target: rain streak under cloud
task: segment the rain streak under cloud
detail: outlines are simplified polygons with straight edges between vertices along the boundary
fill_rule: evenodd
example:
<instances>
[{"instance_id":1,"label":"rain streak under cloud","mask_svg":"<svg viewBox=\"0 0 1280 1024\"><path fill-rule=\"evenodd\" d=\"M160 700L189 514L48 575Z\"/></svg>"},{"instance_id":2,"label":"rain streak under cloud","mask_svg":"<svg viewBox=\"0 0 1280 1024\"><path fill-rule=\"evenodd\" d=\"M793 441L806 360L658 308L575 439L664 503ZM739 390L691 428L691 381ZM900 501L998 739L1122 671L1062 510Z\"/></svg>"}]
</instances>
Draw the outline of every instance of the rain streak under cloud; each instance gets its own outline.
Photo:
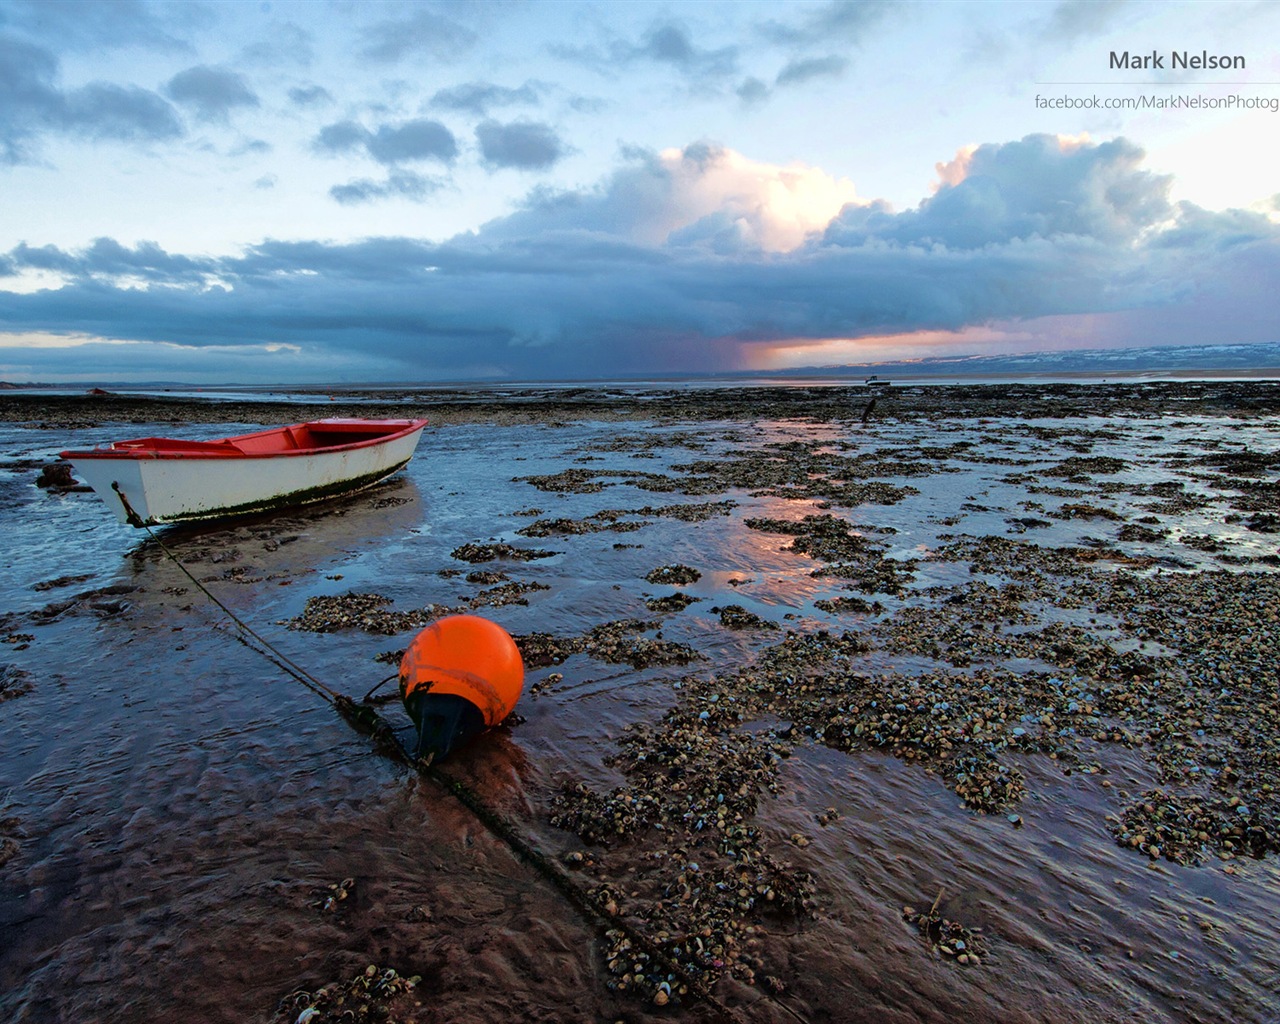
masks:
<instances>
[{"instance_id":1,"label":"rain streak under cloud","mask_svg":"<svg viewBox=\"0 0 1280 1024\"><path fill-rule=\"evenodd\" d=\"M70 8L53 2L44 21L30 4L0 6L0 171L15 189L76 177L79 160L98 160L110 182L154 180L154 192L120 196L130 222L93 209L71 227L34 191L0 239L0 376L274 380L344 380L588 376L719 370L1008 348L1273 341L1280 248L1274 201L1213 208L1178 198L1178 171L1157 169L1137 132L1029 131L988 141L970 136L916 158L917 199L905 204L863 189L887 150L920 146L889 131L832 144L832 122L814 117L814 101L858 93L860 67L899 36L906 15L897 4L761 5L747 21L643 5L623 16L586 4L567 39L561 9L532 46L509 25L442 5L389 5L363 23L271 24L294 62L266 59L256 14L194 7L175 22L171 7L88 4L108 56L88 57L88 30L52 37ZM1074 24L1070 47L1105 47L1110 22L1065 4L1005 33ZM773 133L795 136L794 111L808 111L814 143L792 142L781 160ZM947 24L956 39L991 41L991 24ZM344 52L360 71L348 77L323 73ZM786 106L811 89L809 105Z\"/></svg>"}]
</instances>

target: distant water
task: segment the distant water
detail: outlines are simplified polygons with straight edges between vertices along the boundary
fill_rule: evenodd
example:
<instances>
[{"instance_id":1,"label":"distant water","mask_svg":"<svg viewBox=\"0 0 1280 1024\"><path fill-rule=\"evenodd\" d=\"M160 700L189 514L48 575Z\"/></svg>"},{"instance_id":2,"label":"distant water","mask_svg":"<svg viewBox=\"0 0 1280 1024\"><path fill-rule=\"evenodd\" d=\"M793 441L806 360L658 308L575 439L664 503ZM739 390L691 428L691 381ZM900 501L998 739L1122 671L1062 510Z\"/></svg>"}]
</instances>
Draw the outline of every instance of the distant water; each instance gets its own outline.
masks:
<instances>
[{"instance_id":1,"label":"distant water","mask_svg":"<svg viewBox=\"0 0 1280 1024\"><path fill-rule=\"evenodd\" d=\"M868 376L817 373L803 376L777 375L706 377L701 376L576 380L518 381L485 380L446 382L382 382L280 386L270 385L222 385L218 386L103 384L104 389L127 396L224 401L248 400L293 403L310 403L332 397L345 403L402 401L408 404L436 394L471 391L498 394L518 394L589 389L607 394L630 395L646 391L716 389L762 387L867 387ZM1103 372L1042 372L959 374L891 374L870 376L872 393L883 387L1040 384L1129 384L1212 381L1218 382L1271 380L1280 376L1280 371L1272 369L1177 370L1162 370ZM86 386L68 386L7 389L6 394L84 395Z\"/></svg>"}]
</instances>

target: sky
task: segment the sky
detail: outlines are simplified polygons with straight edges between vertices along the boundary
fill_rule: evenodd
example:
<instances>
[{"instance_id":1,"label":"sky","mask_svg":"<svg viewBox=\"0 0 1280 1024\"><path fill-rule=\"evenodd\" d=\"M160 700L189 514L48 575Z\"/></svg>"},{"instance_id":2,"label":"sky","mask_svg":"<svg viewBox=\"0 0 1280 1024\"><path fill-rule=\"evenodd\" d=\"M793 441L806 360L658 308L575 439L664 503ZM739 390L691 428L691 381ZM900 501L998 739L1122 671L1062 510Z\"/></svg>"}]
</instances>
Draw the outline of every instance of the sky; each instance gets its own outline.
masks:
<instances>
[{"instance_id":1,"label":"sky","mask_svg":"<svg viewBox=\"0 0 1280 1024\"><path fill-rule=\"evenodd\" d=\"M1061 350L1280 342L1280 4L1244 2L822 0L818 2L464 2L0 0L0 381L296 384L610 378Z\"/></svg>"}]
</instances>

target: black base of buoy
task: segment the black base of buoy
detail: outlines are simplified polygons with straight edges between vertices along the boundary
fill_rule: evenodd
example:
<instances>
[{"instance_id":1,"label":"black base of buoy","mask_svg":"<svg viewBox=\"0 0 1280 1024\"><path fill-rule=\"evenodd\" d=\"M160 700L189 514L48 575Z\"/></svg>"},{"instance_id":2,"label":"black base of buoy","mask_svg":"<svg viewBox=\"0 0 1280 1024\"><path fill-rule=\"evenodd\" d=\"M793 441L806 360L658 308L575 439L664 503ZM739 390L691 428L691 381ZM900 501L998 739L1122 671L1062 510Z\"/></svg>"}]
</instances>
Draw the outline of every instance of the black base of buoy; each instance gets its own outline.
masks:
<instances>
[{"instance_id":1,"label":"black base of buoy","mask_svg":"<svg viewBox=\"0 0 1280 1024\"><path fill-rule=\"evenodd\" d=\"M409 695L404 701L406 710L418 729L418 740L414 754L415 759L439 760L486 728L482 711L475 705L461 696L453 694L440 694L419 690Z\"/></svg>"}]
</instances>

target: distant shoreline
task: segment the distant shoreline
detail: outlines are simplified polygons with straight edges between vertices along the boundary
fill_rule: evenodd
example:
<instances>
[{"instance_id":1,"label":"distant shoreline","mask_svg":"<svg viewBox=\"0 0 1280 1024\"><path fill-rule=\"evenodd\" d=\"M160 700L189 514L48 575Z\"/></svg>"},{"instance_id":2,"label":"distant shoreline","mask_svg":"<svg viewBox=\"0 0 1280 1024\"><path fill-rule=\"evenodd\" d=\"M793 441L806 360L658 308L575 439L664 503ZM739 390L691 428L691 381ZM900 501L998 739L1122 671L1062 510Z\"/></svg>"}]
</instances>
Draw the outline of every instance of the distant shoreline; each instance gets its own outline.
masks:
<instances>
[{"instance_id":1,"label":"distant shoreline","mask_svg":"<svg viewBox=\"0 0 1280 1024\"><path fill-rule=\"evenodd\" d=\"M502 380L492 379L396 382L373 381L338 383L259 384L108 380L65 382L0 381L0 393L39 394L62 396L86 394L99 389L121 394L147 394L159 396L243 395L249 401L256 395L352 395L438 394L496 391L630 390L701 389L813 386L858 388L870 381L908 386L948 386L1183 383L1214 382L1280 382L1280 364L1262 363L1255 365L1200 367L1045 367L1038 369L999 366L958 368L952 365L897 364L856 368L834 367L802 367L763 371L638 376L584 380L565 378Z\"/></svg>"},{"instance_id":2,"label":"distant shoreline","mask_svg":"<svg viewBox=\"0 0 1280 1024\"><path fill-rule=\"evenodd\" d=\"M1202 413L1252 415L1280 413L1280 381L1219 381L1067 384L993 384L849 386L638 387L622 392L610 387L523 387L517 392L501 387L389 391L330 391L329 401L276 401L106 394L58 395L0 392L0 420L49 428L72 428L108 423L283 423L338 416L377 418L427 417L434 424L548 422L563 420L725 420L798 417L825 420L857 420L868 414L881 419L1102 416L1164 408L1183 417Z\"/></svg>"}]
</instances>

